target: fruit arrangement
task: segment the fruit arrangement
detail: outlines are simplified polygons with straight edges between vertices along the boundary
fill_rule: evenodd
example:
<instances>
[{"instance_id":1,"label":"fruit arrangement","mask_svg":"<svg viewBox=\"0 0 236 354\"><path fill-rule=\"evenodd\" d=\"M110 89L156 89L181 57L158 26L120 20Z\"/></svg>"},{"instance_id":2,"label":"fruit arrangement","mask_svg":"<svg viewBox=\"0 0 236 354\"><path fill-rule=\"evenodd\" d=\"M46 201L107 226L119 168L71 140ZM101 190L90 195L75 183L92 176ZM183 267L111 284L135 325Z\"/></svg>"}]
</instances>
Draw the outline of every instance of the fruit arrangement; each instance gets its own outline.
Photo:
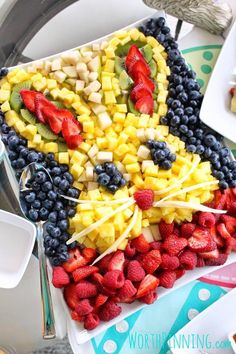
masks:
<instances>
[{"instance_id":1,"label":"fruit arrangement","mask_svg":"<svg viewBox=\"0 0 236 354\"><path fill-rule=\"evenodd\" d=\"M37 162L46 168L53 180L48 179L46 173L39 171L32 179L23 195L28 209L27 216L34 222L46 219L44 237L45 252L53 267L53 286L64 289L64 296L74 320L83 322L86 329L93 329L102 321L108 321L121 313L120 303L138 301L150 304L157 298L156 289L160 286L169 288L188 270L207 265L221 265L225 263L230 252L236 249L236 163L232 159L230 150L223 145L223 137L203 124L199 118L202 95L194 73L185 62L163 18L149 20L139 28L118 32L106 41L64 53L59 57L31 63L26 67L9 71L4 67L0 72L0 121L1 137L7 149L10 162L18 179L27 163Z\"/></svg>"}]
</instances>

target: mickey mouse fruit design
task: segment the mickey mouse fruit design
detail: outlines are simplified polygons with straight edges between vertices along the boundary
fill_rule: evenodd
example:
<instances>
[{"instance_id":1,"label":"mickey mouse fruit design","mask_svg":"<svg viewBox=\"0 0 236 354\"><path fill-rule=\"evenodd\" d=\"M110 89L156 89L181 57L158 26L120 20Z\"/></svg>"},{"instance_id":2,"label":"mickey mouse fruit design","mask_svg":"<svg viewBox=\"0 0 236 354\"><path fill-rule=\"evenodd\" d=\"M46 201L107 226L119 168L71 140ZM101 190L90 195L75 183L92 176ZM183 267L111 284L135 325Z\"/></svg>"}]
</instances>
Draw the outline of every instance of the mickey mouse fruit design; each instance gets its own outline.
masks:
<instances>
[{"instance_id":1,"label":"mickey mouse fruit design","mask_svg":"<svg viewBox=\"0 0 236 354\"><path fill-rule=\"evenodd\" d=\"M120 303L129 303L137 300L151 305L156 299L158 286L170 288L188 270L207 265L220 265L225 263L230 252L236 249L236 164L232 159L229 151L222 143L222 137L203 124L199 119L202 96L193 71L186 64L163 18L149 20L138 29L118 32L106 41L64 53L59 57L31 63L24 67L11 70L4 68L0 71L1 135L17 178L27 164L36 161L46 167L52 178L52 184L43 171L37 172L30 182L24 196L28 209L28 216L32 221L47 220L44 237L45 252L53 267L52 283L55 287L63 288L64 297L74 320L83 322L86 329L91 330L98 326L101 321L109 321L121 313Z\"/></svg>"}]
</instances>

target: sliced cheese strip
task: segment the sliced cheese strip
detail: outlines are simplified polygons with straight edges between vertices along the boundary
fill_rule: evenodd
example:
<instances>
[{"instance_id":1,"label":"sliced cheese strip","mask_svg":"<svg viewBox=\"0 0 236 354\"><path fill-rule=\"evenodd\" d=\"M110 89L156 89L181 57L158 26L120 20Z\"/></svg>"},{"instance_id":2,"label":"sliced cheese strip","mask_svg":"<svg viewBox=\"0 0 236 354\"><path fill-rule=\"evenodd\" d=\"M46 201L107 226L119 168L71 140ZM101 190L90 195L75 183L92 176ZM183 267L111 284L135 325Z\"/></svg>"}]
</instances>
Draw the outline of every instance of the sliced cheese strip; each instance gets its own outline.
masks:
<instances>
[{"instance_id":1,"label":"sliced cheese strip","mask_svg":"<svg viewBox=\"0 0 236 354\"><path fill-rule=\"evenodd\" d=\"M130 222L124 233L120 235L120 236L112 245L96 259L95 260L92 264L93 265L99 261L108 254L117 250L118 247L123 240L128 237L128 235L135 225L136 221L137 223L138 214L138 210L139 210L138 206L135 206L135 208L134 213Z\"/></svg>"},{"instance_id":2,"label":"sliced cheese strip","mask_svg":"<svg viewBox=\"0 0 236 354\"><path fill-rule=\"evenodd\" d=\"M132 199L132 197L120 199L112 200L103 201L91 200L83 200L77 199L70 197L66 197L68 196L61 195L63 198L68 200L73 201L79 204L105 204L111 205L125 203Z\"/></svg>"},{"instance_id":3,"label":"sliced cheese strip","mask_svg":"<svg viewBox=\"0 0 236 354\"><path fill-rule=\"evenodd\" d=\"M125 204L119 207L110 213L99 220L78 233L74 233L71 238L67 241L67 244L70 244L75 241L91 232L97 228L109 219L118 213L128 208L133 204L136 202L132 199Z\"/></svg>"},{"instance_id":4,"label":"sliced cheese strip","mask_svg":"<svg viewBox=\"0 0 236 354\"><path fill-rule=\"evenodd\" d=\"M186 208L201 211L205 212L209 212L217 214L224 214L228 211L226 210L220 210L207 207L205 205L188 202L176 201L163 201L165 202L160 202L158 203L158 207L168 207L183 208L181 209Z\"/></svg>"},{"instance_id":5,"label":"sliced cheese strip","mask_svg":"<svg viewBox=\"0 0 236 354\"><path fill-rule=\"evenodd\" d=\"M196 185L185 188L179 191L173 193L161 199L161 200L154 203L153 206L156 207L160 204L159 203L167 200L172 198L173 197L180 195L183 193L185 193L201 188L212 185L218 184L218 180L216 180L214 181L204 182Z\"/></svg>"},{"instance_id":6,"label":"sliced cheese strip","mask_svg":"<svg viewBox=\"0 0 236 354\"><path fill-rule=\"evenodd\" d=\"M197 156L195 157L195 161L193 161L192 167L190 169L187 174L177 181L170 186L164 189L159 191L154 191L155 195L159 195L164 194L175 188L181 184L183 184L194 171L198 165L200 161L201 160L199 156Z\"/></svg>"}]
</instances>

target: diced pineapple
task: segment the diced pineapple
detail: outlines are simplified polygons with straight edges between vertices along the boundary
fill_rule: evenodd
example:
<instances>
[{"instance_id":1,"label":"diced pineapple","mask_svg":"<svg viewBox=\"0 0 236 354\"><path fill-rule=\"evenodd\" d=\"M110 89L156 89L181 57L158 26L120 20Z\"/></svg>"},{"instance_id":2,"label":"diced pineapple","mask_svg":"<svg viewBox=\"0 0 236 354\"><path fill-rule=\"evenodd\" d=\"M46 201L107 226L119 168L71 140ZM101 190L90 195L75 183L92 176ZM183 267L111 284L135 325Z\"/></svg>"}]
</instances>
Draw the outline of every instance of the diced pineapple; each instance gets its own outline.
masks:
<instances>
[{"instance_id":1,"label":"diced pineapple","mask_svg":"<svg viewBox=\"0 0 236 354\"><path fill-rule=\"evenodd\" d=\"M10 90L0 89L0 102L4 102L9 100L10 98Z\"/></svg>"},{"instance_id":2,"label":"diced pineapple","mask_svg":"<svg viewBox=\"0 0 236 354\"><path fill-rule=\"evenodd\" d=\"M1 111L4 113L11 110L11 108L9 102L10 101L5 101L1 106Z\"/></svg>"},{"instance_id":3,"label":"diced pineapple","mask_svg":"<svg viewBox=\"0 0 236 354\"><path fill-rule=\"evenodd\" d=\"M58 159L59 163L64 164L69 164L69 153L67 152L59 152L58 155Z\"/></svg>"},{"instance_id":4,"label":"diced pineapple","mask_svg":"<svg viewBox=\"0 0 236 354\"><path fill-rule=\"evenodd\" d=\"M25 129L23 133L23 135L26 139L33 140L34 137L37 133L37 127L35 125L29 124L28 124Z\"/></svg>"},{"instance_id":5,"label":"diced pineapple","mask_svg":"<svg viewBox=\"0 0 236 354\"><path fill-rule=\"evenodd\" d=\"M134 163L132 164L127 164L126 167L127 172L131 174L136 173L140 171L140 167L139 163Z\"/></svg>"},{"instance_id":6,"label":"diced pineapple","mask_svg":"<svg viewBox=\"0 0 236 354\"><path fill-rule=\"evenodd\" d=\"M44 148L44 152L47 153L57 153L58 151L58 144L54 142L48 142L50 143L45 143Z\"/></svg>"},{"instance_id":7,"label":"diced pineapple","mask_svg":"<svg viewBox=\"0 0 236 354\"><path fill-rule=\"evenodd\" d=\"M78 179L82 173L83 173L84 169L79 163L74 163L71 167L71 172L75 179Z\"/></svg>"}]
</instances>

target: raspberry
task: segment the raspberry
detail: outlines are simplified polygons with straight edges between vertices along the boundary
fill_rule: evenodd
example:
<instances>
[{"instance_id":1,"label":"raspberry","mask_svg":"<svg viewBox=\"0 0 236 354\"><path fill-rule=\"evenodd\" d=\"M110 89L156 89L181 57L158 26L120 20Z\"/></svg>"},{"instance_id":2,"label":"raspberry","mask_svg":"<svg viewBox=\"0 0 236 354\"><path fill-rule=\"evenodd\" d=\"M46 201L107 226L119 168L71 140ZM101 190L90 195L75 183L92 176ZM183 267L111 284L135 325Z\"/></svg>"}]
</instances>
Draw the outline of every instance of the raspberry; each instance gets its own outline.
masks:
<instances>
[{"instance_id":1,"label":"raspberry","mask_svg":"<svg viewBox=\"0 0 236 354\"><path fill-rule=\"evenodd\" d=\"M125 255L128 257L133 257L135 255L136 251L136 249L132 246L130 241L129 241L125 249Z\"/></svg>"},{"instance_id":2,"label":"raspberry","mask_svg":"<svg viewBox=\"0 0 236 354\"><path fill-rule=\"evenodd\" d=\"M80 301L79 301L75 308L76 313L77 312L79 316L83 316L88 314L93 311L93 308L90 303L88 299L84 299Z\"/></svg>"},{"instance_id":3,"label":"raspberry","mask_svg":"<svg viewBox=\"0 0 236 354\"><path fill-rule=\"evenodd\" d=\"M85 317L84 326L84 328L88 330L91 330L95 328L99 325L100 321L99 317L97 317L99 316L93 313L91 313L89 314Z\"/></svg>"},{"instance_id":4,"label":"raspberry","mask_svg":"<svg viewBox=\"0 0 236 354\"><path fill-rule=\"evenodd\" d=\"M150 243L151 248L155 250L160 250L161 248L161 242L159 241L154 241Z\"/></svg>"},{"instance_id":5,"label":"raspberry","mask_svg":"<svg viewBox=\"0 0 236 354\"><path fill-rule=\"evenodd\" d=\"M124 279L124 274L119 270L108 271L104 276L103 283L103 285L106 287L113 289L121 288L124 284L125 278Z\"/></svg>"},{"instance_id":6,"label":"raspberry","mask_svg":"<svg viewBox=\"0 0 236 354\"><path fill-rule=\"evenodd\" d=\"M161 286L165 288L172 288L176 279L176 272L174 271L170 271L166 270L161 273L159 277L160 282L160 286Z\"/></svg>"},{"instance_id":7,"label":"raspberry","mask_svg":"<svg viewBox=\"0 0 236 354\"><path fill-rule=\"evenodd\" d=\"M113 253L112 253L110 254L109 254L103 257L97 264L97 265L99 268L100 272L104 273L105 272L108 270L109 263L113 255Z\"/></svg>"},{"instance_id":8,"label":"raspberry","mask_svg":"<svg viewBox=\"0 0 236 354\"><path fill-rule=\"evenodd\" d=\"M218 257L214 259L206 259L205 262L206 266L218 266L222 265L227 261L228 255L226 254L220 253Z\"/></svg>"},{"instance_id":9,"label":"raspberry","mask_svg":"<svg viewBox=\"0 0 236 354\"><path fill-rule=\"evenodd\" d=\"M161 268L165 269L166 270L174 270L179 267L180 262L179 261L178 257L175 256L171 256L167 254L162 254L162 259Z\"/></svg>"},{"instance_id":10,"label":"raspberry","mask_svg":"<svg viewBox=\"0 0 236 354\"><path fill-rule=\"evenodd\" d=\"M156 269L160 266L161 262L161 255L159 250L152 250L148 252L143 258L142 264L145 271L150 274L154 273Z\"/></svg>"},{"instance_id":11,"label":"raspberry","mask_svg":"<svg viewBox=\"0 0 236 354\"><path fill-rule=\"evenodd\" d=\"M176 275L176 279L178 279L182 277L186 272L185 269L180 268L175 270Z\"/></svg>"},{"instance_id":12,"label":"raspberry","mask_svg":"<svg viewBox=\"0 0 236 354\"><path fill-rule=\"evenodd\" d=\"M180 264L186 269L189 270L191 270L195 268L197 264L197 257L196 253L191 252L193 251L188 250L184 250L179 257Z\"/></svg>"},{"instance_id":13,"label":"raspberry","mask_svg":"<svg viewBox=\"0 0 236 354\"><path fill-rule=\"evenodd\" d=\"M205 265L205 260L200 256L197 257L197 262L196 267L204 267Z\"/></svg>"},{"instance_id":14,"label":"raspberry","mask_svg":"<svg viewBox=\"0 0 236 354\"><path fill-rule=\"evenodd\" d=\"M63 267L58 266L53 268L52 280L52 284L57 288L61 288L69 284L70 283L70 279L68 274L65 271Z\"/></svg>"},{"instance_id":15,"label":"raspberry","mask_svg":"<svg viewBox=\"0 0 236 354\"><path fill-rule=\"evenodd\" d=\"M76 291L78 298L87 298L92 297L97 295L97 289L96 285L95 285L88 281L84 280L81 280L76 286Z\"/></svg>"},{"instance_id":16,"label":"raspberry","mask_svg":"<svg viewBox=\"0 0 236 354\"><path fill-rule=\"evenodd\" d=\"M154 291L150 291L149 293L144 296L140 298L139 297L139 301L140 301L147 304L151 304L155 302L157 298L157 293Z\"/></svg>"},{"instance_id":17,"label":"raspberry","mask_svg":"<svg viewBox=\"0 0 236 354\"><path fill-rule=\"evenodd\" d=\"M196 226L195 224L191 223L183 223L181 226L181 236L187 238L191 237L194 230L195 230Z\"/></svg>"},{"instance_id":18,"label":"raspberry","mask_svg":"<svg viewBox=\"0 0 236 354\"><path fill-rule=\"evenodd\" d=\"M64 298L67 304L70 309L74 310L78 302L78 298L76 290L76 284L72 283L71 283L65 287L64 290Z\"/></svg>"},{"instance_id":19,"label":"raspberry","mask_svg":"<svg viewBox=\"0 0 236 354\"><path fill-rule=\"evenodd\" d=\"M126 279L122 288L120 289L119 290L117 294L121 301L127 299L131 298L136 294L137 290L134 286L130 280Z\"/></svg>"},{"instance_id":20,"label":"raspberry","mask_svg":"<svg viewBox=\"0 0 236 354\"><path fill-rule=\"evenodd\" d=\"M131 241L132 248L133 246L138 252L142 253L146 253L148 252L150 248L150 244L148 242L145 238L143 234L140 235Z\"/></svg>"},{"instance_id":21,"label":"raspberry","mask_svg":"<svg viewBox=\"0 0 236 354\"><path fill-rule=\"evenodd\" d=\"M153 204L154 200L154 192L150 189L142 189L144 190L136 191L134 194L134 198L136 202L140 209L145 210L147 210L151 208Z\"/></svg>"},{"instance_id":22,"label":"raspberry","mask_svg":"<svg viewBox=\"0 0 236 354\"><path fill-rule=\"evenodd\" d=\"M107 301L104 305L102 305L98 314L100 320L105 321L109 321L116 317L120 314L122 310L120 306L118 306L115 302L111 301Z\"/></svg>"},{"instance_id":23,"label":"raspberry","mask_svg":"<svg viewBox=\"0 0 236 354\"><path fill-rule=\"evenodd\" d=\"M77 312L73 310L72 312L71 310L71 318L75 321L83 321L83 316L79 316Z\"/></svg>"},{"instance_id":24,"label":"raspberry","mask_svg":"<svg viewBox=\"0 0 236 354\"><path fill-rule=\"evenodd\" d=\"M174 256L178 255L180 251L182 251L187 245L187 240L184 238L178 237L174 235L169 235L165 240L163 244L163 248L166 250L169 255Z\"/></svg>"},{"instance_id":25,"label":"raspberry","mask_svg":"<svg viewBox=\"0 0 236 354\"><path fill-rule=\"evenodd\" d=\"M215 219L214 215L212 213L206 212L202 212L199 214L199 218L198 221L199 225L203 227L210 228L215 225L216 220Z\"/></svg>"},{"instance_id":26,"label":"raspberry","mask_svg":"<svg viewBox=\"0 0 236 354\"><path fill-rule=\"evenodd\" d=\"M129 262L127 269L127 279L129 279L131 281L141 281L145 276L145 272L143 268L140 263L136 260L133 260Z\"/></svg>"},{"instance_id":27,"label":"raspberry","mask_svg":"<svg viewBox=\"0 0 236 354\"><path fill-rule=\"evenodd\" d=\"M164 221L162 219L158 225L160 234L162 238L163 239L164 239L168 236L169 236L173 233L174 229L174 225L173 221L171 224L168 224Z\"/></svg>"}]
</instances>

